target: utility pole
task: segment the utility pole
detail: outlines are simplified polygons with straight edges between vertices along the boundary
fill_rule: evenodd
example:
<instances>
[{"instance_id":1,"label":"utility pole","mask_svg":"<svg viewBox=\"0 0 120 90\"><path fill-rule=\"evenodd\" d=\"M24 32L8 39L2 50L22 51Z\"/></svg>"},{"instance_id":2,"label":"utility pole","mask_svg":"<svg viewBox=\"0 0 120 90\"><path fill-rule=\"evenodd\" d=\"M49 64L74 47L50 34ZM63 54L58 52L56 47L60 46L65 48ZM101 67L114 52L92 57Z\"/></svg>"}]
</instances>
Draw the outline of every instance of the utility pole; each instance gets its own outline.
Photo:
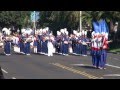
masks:
<instances>
[{"instance_id":1,"label":"utility pole","mask_svg":"<svg viewBox=\"0 0 120 90\"><path fill-rule=\"evenodd\" d=\"M33 24L34 31L34 35L36 32L36 12L34 10L34 26Z\"/></svg>"},{"instance_id":2,"label":"utility pole","mask_svg":"<svg viewBox=\"0 0 120 90\"><path fill-rule=\"evenodd\" d=\"M80 31L82 31L82 11L80 11Z\"/></svg>"}]
</instances>

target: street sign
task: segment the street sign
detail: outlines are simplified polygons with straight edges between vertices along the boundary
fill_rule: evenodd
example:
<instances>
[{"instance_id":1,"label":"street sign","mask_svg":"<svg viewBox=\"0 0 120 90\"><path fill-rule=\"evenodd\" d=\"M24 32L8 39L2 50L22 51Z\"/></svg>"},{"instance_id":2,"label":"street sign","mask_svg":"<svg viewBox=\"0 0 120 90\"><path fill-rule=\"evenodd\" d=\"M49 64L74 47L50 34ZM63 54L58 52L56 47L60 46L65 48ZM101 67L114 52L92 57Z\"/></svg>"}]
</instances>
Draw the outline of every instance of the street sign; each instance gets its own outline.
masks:
<instances>
[{"instance_id":1,"label":"street sign","mask_svg":"<svg viewBox=\"0 0 120 90\"><path fill-rule=\"evenodd\" d=\"M39 14L40 16L40 13L36 11L32 11L34 12L31 12L31 22L35 22L38 21L39 17L40 18Z\"/></svg>"}]
</instances>

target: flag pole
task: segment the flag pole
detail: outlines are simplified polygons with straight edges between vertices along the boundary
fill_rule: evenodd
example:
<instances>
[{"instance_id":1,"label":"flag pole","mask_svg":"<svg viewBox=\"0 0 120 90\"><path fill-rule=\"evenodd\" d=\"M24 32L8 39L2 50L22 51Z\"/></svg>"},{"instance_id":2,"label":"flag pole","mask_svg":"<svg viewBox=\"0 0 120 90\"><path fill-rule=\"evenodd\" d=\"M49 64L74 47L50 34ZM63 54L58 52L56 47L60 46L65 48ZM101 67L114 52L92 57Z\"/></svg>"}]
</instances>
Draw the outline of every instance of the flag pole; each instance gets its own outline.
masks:
<instances>
[{"instance_id":1,"label":"flag pole","mask_svg":"<svg viewBox=\"0 0 120 90\"><path fill-rule=\"evenodd\" d=\"M34 10L34 27L33 25L34 31L34 35L36 32L36 12Z\"/></svg>"},{"instance_id":2,"label":"flag pole","mask_svg":"<svg viewBox=\"0 0 120 90\"><path fill-rule=\"evenodd\" d=\"M80 31L82 31L82 11L80 11Z\"/></svg>"}]
</instances>

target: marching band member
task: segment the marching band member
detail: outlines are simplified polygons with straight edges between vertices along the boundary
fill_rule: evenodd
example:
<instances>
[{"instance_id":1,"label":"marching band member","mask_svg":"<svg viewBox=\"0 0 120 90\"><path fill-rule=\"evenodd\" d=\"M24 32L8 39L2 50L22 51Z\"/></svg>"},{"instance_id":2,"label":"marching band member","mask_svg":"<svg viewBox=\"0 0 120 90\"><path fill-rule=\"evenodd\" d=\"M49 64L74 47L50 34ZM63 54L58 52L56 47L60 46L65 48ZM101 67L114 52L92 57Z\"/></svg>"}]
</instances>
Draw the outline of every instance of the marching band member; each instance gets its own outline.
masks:
<instances>
[{"instance_id":1,"label":"marching band member","mask_svg":"<svg viewBox=\"0 0 120 90\"><path fill-rule=\"evenodd\" d=\"M49 36L51 37L49 37L47 45L48 49L48 56L53 56L53 52L54 48L52 41L53 43L54 39L52 35Z\"/></svg>"},{"instance_id":2,"label":"marching band member","mask_svg":"<svg viewBox=\"0 0 120 90\"><path fill-rule=\"evenodd\" d=\"M38 42L37 35L35 35L34 38L33 45L34 49L34 53L37 53L37 48L38 44L37 46Z\"/></svg>"},{"instance_id":3,"label":"marching band member","mask_svg":"<svg viewBox=\"0 0 120 90\"><path fill-rule=\"evenodd\" d=\"M68 56L68 51L69 45L68 41L69 43L68 31L65 31L66 35L64 37L63 43L64 41L63 48L63 55ZM66 30L66 29L65 28L65 30Z\"/></svg>"},{"instance_id":4,"label":"marching band member","mask_svg":"<svg viewBox=\"0 0 120 90\"><path fill-rule=\"evenodd\" d=\"M82 55L82 36L81 38L82 33L80 32L79 31L78 43L79 47L78 50L79 50L78 54L81 55Z\"/></svg>"},{"instance_id":5,"label":"marching band member","mask_svg":"<svg viewBox=\"0 0 120 90\"><path fill-rule=\"evenodd\" d=\"M102 41L102 37L100 33L98 33L97 38L97 43L96 41L97 45L96 58L96 67L100 69L101 69L100 64L101 66L101 49L102 45L101 47L102 43L101 45Z\"/></svg>"},{"instance_id":6,"label":"marching band member","mask_svg":"<svg viewBox=\"0 0 120 90\"><path fill-rule=\"evenodd\" d=\"M112 42L112 40L108 41L108 33L105 33L103 36L102 49L101 62L101 68L103 69L107 69L105 67L107 56L108 44Z\"/></svg>"},{"instance_id":7,"label":"marching band member","mask_svg":"<svg viewBox=\"0 0 120 90\"><path fill-rule=\"evenodd\" d=\"M0 48L4 48L4 40L3 42L4 37L2 33L0 31Z\"/></svg>"},{"instance_id":8,"label":"marching band member","mask_svg":"<svg viewBox=\"0 0 120 90\"><path fill-rule=\"evenodd\" d=\"M14 49L15 52L20 53L20 41L19 43L20 39L19 41L19 35L17 34L16 33L14 38L13 36Z\"/></svg>"},{"instance_id":9,"label":"marching band member","mask_svg":"<svg viewBox=\"0 0 120 90\"><path fill-rule=\"evenodd\" d=\"M20 52L21 54L25 54L25 45L24 44L25 40L25 36L23 35L19 35L19 40Z\"/></svg>"},{"instance_id":10,"label":"marching band member","mask_svg":"<svg viewBox=\"0 0 120 90\"><path fill-rule=\"evenodd\" d=\"M76 54L76 49L77 37L76 38L77 31L73 30L73 31L72 44L73 54Z\"/></svg>"},{"instance_id":11,"label":"marching band member","mask_svg":"<svg viewBox=\"0 0 120 90\"><path fill-rule=\"evenodd\" d=\"M76 50L75 55L79 55L80 54L80 50L79 41L80 37L79 39L79 33L77 31L76 36L76 49L75 47Z\"/></svg>"},{"instance_id":12,"label":"marching band member","mask_svg":"<svg viewBox=\"0 0 120 90\"><path fill-rule=\"evenodd\" d=\"M93 66L96 67L96 52L95 47L96 49L96 43L97 37L94 31L92 33L91 46L91 50L92 62Z\"/></svg>"},{"instance_id":13,"label":"marching band member","mask_svg":"<svg viewBox=\"0 0 120 90\"><path fill-rule=\"evenodd\" d=\"M47 36L45 36L45 44L44 42L45 48L45 55L48 55L48 49L47 45L49 37Z\"/></svg>"},{"instance_id":14,"label":"marching band member","mask_svg":"<svg viewBox=\"0 0 120 90\"><path fill-rule=\"evenodd\" d=\"M12 37L11 39L10 35L6 35L5 39L4 40L4 49L5 55L9 56L10 54L11 56L11 47Z\"/></svg>"},{"instance_id":15,"label":"marching band member","mask_svg":"<svg viewBox=\"0 0 120 90\"><path fill-rule=\"evenodd\" d=\"M72 40L73 34L70 34L69 41L69 53L71 53L72 55L73 51L72 44Z\"/></svg>"},{"instance_id":16,"label":"marching band member","mask_svg":"<svg viewBox=\"0 0 120 90\"><path fill-rule=\"evenodd\" d=\"M59 53L60 53L60 49L61 43L62 42L61 39L61 32L57 31L57 36L55 42L56 40L55 49L56 47L56 52Z\"/></svg>"},{"instance_id":17,"label":"marching band member","mask_svg":"<svg viewBox=\"0 0 120 90\"><path fill-rule=\"evenodd\" d=\"M39 31L37 38L38 39L37 42L37 53L42 53L42 33L40 29L40 33Z\"/></svg>"},{"instance_id":18,"label":"marching band member","mask_svg":"<svg viewBox=\"0 0 120 90\"><path fill-rule=\"evenodd\" d=\"M61 29L60 31L61 33L61 37L60 35L61 39L60 50L60 54L63 54L64 48L64 41L63 43L64 39L64 29Z\"/></svg>"},{"instance_id":19,"label":"marching band member","mask_svg":"<svg viewBox=\"0 0 120 90\"><path fill-rule=\"evenodd\" d=\"M27 34L26 34L25 47L25 53L26 55L30 55L30 43L32 42L32 38Z\"/></svg>"},{"instance_id":20,"label":"marching band member","mask_svg":"<svg viewBox=\"0 0 120 90\"><path fill-rule=\"evenodd\" d=\"M95 56L94 54L95 58L94 56L95 62L95 68L99 68L100 56L98 44L98 33L95 33L96 36L94 38L95 42L94 40L94 52Z\"/></svg>"},{"instance_id":21,"label":"marching band member","mask_svg":"<svg viewBox=\"0 0 120 90\"><path fill-rule=\"evenodd\" d=\"M82 37L82 54L83 56L87 56L87 43L89 43L87 39L87 38L86 34L87 35L84 30L82 33L83 34Z\"/></svg>"}]
</instances>

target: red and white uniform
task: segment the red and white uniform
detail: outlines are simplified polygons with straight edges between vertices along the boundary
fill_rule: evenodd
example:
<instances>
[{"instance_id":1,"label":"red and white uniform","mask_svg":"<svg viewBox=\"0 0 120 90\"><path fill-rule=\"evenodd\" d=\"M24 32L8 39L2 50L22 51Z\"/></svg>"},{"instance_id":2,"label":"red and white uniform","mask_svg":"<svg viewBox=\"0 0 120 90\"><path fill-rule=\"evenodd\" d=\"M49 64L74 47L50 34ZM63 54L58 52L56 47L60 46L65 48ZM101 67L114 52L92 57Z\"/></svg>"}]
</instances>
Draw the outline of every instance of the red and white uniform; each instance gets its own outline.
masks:
<instances>
[{"instance_id":1,"label":"red and white uniform","mask_svg":"<svg viewBox=\"0 0 120 90\"><path fill-rule=\"evenodd\" d=\"M104 37L103 42L103 49L108 49L108 38Z\"/></svg>"},{"instance_id":2,"label":"red and white uniform","mask_svg":"<svg viewBox=\"0 0 120 90\"><path fill-rule=\"evenodd\" d=\"M98 50L97 45L97 36L94 36L92 40L92 48L90 49L94 50Z\"/></svg>"}]
</instances>

